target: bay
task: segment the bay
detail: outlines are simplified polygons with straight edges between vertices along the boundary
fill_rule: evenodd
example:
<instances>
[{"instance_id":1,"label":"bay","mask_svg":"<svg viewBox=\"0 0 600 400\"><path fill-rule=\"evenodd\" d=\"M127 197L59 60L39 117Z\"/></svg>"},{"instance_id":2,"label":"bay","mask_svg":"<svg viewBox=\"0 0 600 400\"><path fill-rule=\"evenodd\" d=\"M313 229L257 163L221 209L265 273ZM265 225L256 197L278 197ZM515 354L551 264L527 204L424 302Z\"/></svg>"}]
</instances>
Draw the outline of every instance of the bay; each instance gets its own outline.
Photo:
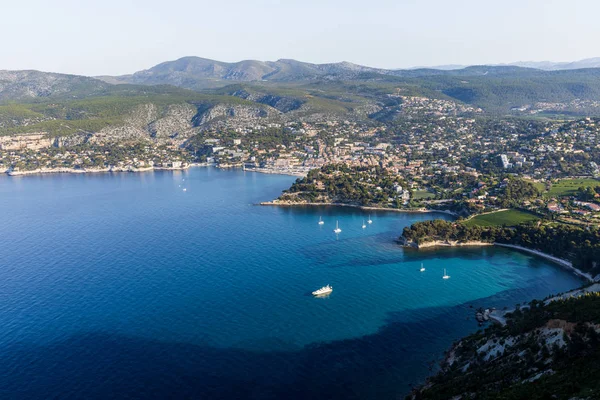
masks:
<instances>
[{"instance_id":1,"label":"bay","mask_svg":"<svg viewBox=\"0 0 600 400\"><path fill-rule=\"evenodd\" d=\"M0 390L1 398L315 398L399 398L428 375L453 341L478 329L472 308L509 306L580 286L582 281L543 259L502 248L457 248L420 251L402 249L395 242L405 225L433 218L450 218L444 214L372 212L366 230L360 226L370 215L360 209L333 207L281 208L255 205L273 198L294 181L293 177L195 167L186 171L118 174L0 177L0 196L2 240L0 250ZM309 292L329 283L335 288L329 298L314 298ZM337 220L342 231L339 235L332 233ZM444 267L452 279L441 280ZM422 262L427 271L418 272Z\"/></svg>"}]
</instances>

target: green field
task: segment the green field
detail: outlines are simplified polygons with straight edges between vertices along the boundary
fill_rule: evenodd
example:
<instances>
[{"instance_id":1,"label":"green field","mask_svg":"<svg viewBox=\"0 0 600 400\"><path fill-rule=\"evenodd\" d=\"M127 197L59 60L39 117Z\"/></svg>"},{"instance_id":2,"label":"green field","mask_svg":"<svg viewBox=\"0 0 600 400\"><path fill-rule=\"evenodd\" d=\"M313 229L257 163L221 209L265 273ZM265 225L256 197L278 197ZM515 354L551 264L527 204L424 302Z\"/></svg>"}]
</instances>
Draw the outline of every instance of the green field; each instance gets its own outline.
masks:
<instances>
[{"instance_id":1,"label":"green field","mask_svg":"<svg viewBox=\"0 0 600 400\"><path fill-rule=\"evenodd\" d=\"M434 198L435 194L426 190L416 190L412 192L412 198L415 200L420 200Z\"/></svg>"},{"instance_id":2,"label":"green field","mask_svg":"<svg viewBox=\"0 0 600 400\"><path fill-rule=\"evenodd\" d=\"M551 189L547 193L548 196L569 196L574 195L579 187L585 187L589 186L594 187L600 185L600 180L595 179L591 178L585 178L581 179L565 179L561 180L557 183L552 184Z\"/></svg>"},{"instance_id":3,"label":"green field","mask_svg":"<svg viewBox=\"0 0 600 400\"><path fill-rule=\"evenodd\" d=\"M494 213L476 216L477 217L472 218L464 223L468 226L497 226L501 225L514 226L519 224L538 220L540 218L533 214L517 210L507 210Z\"/></svg>"}]
</instances>

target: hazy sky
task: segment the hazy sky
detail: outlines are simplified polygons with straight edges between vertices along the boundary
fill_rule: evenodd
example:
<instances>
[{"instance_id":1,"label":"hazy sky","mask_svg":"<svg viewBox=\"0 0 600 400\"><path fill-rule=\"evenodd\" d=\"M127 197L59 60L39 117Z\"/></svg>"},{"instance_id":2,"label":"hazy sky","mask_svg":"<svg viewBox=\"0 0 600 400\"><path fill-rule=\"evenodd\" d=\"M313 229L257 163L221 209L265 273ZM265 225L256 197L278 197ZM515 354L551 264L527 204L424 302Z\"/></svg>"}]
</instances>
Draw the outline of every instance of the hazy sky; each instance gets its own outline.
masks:
<instances>
[{"instance_id":1,"label":"hazy sky","mask_svg":"<svg viewBox=\"0 0 600 400\"><path fill-rule=\"evenodd\" d=\"M504 0L500 1L472 0L280 0L143 0L26 0L22 1L0 0L0 69L29 69L90 75L131 73L165 61L191 55L226 61L238 61L244 59L272 60L290 58L316 63L346 61L375 67L396 68L450 64L478 64L536 60L569 61L600 56L600 22L600 3L596 0Z\"/></svg>"}]
</instances>

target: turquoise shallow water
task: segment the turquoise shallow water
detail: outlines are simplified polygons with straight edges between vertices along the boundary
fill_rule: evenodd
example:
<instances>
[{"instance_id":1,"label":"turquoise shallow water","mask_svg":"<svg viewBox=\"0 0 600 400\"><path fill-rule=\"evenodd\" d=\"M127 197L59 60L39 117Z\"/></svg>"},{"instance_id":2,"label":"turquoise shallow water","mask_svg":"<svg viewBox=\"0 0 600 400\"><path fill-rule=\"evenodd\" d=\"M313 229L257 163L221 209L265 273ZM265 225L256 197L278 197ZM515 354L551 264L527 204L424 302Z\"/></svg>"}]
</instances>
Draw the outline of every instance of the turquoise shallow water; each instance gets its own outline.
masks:
<instances>
[{"instance_id":1,"label":"turquoise shallow water","mask_svg":"<svg viewBox=\"0 0 600 400\"><path fill-rule=\"evenodd\" d=\"M42 397L215 398L398 398L427 375L431 365L454 340L477 329L471 307L509 306L582 285L578 279L542 259L501 248L444 249L423 251L405 250L394 244L403 227L422 219L448 218L442 214L371 213L373 224L360 228L369 215L353 208L280 208L254 205L275 197L293 181L291 177L199 168L181 172L121 174L0 177L0 204L2 211L2 245L0 252L0 396L4 398ZM329 283L335 290L328 298L312 298L310 291ZM343 233L333 234L336 219ZM452 279L441 280L444 267ZM316 224L321 215L326 224ZM421 262L427 270L418 272Z\"/></svg>"}]
</instances>

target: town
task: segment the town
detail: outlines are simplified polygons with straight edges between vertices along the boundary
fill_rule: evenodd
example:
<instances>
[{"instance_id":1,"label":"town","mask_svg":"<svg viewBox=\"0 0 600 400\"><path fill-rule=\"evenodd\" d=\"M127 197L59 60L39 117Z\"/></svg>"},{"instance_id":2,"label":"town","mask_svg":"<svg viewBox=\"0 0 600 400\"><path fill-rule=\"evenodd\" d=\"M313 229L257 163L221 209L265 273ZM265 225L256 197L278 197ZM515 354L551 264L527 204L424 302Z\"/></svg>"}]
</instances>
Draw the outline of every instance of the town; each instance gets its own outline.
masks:
<instances>
[{"instance_id":1,"label":"town","mask_svg":"<svg viewBox=\"0 0 600 400\"><path fill-rule=\"evenodd\" d=\"M404 187L379 205L397 208L446 209L466 216L503 209L497 200L509 177L518 177L535 185L539 193L511 206L542 216L579 224L596 223L600 215L596 188L600 183L594 179L599 173L595 160L600 159L600 121L594 117L566 120L484 116L481 109L445 100L395 95L389 95L401 104L396 116L381 120L368 119L279 121L266 118L255 118L250 120L226 119L200 127L192 133L159 140L151 138L115 141L105 140L83 141L37 133L0 136L0 169L11 175L45 172L141 171L152 169L180 169L195 165L214 165L220 168L243 168L250 171L306 176L309 171L331 165L342 165L367 171L380 167L402 180Z\"/></svg>"}]
</instances>

